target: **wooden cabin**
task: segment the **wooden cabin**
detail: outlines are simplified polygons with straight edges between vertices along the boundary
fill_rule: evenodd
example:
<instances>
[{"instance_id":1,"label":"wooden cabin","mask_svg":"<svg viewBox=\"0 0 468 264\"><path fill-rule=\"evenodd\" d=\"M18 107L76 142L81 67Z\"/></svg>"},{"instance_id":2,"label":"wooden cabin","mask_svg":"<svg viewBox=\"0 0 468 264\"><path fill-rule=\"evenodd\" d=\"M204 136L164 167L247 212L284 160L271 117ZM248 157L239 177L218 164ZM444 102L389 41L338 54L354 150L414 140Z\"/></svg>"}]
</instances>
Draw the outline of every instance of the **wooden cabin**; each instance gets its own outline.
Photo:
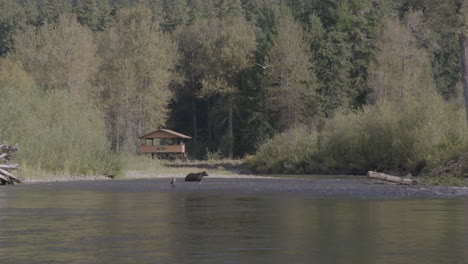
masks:
<instances>
[{"instance_id":1,"label":"wooden cabin","mask_svg":"<svg viewBox=\"0 0 468 264\"><path fill-rule=\"evenodd\" d=\"M180 156L183 160L187 160L187 156L186 151L185 144L184 140L191 139L191 137L168 129L158 129L149 133L139 137L139 139L143 141L139 148L139 153L146 154L151 154L153 158L157 155L166 156L172 155L175 156ZM154 139L158 139L163 144L154 145Z\"/></svg>"}]
</instances>

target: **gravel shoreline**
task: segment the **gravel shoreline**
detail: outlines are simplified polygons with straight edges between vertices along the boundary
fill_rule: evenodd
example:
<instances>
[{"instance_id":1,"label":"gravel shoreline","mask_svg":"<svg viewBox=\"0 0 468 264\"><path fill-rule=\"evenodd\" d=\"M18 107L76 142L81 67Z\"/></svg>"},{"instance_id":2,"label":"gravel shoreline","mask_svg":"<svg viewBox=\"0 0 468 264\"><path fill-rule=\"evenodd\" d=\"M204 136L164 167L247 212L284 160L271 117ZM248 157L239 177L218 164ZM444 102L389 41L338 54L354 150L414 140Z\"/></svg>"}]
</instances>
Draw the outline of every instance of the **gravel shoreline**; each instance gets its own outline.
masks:
<instances>
[{"instance_id":1,"label":"gravel shoreline","mask_svg":"<svg viewBox=\"0 0 468 264\"><path fill-rule=\"evenodd\" d=\"M26 178L22 179L24 183L28 184L35 183L65 182L84 181L96 181L119 180L124 180L147 179L163 179L174 178L181 179L185 178L186 174L173 174L169 173L163 174L159 174L151 173L143 171L138 171L130 170L126 171L123 177L114 179L106 175L60 175L48 176L32 178ZM230 178L243 179L266 178L272 178L274 177L261 176L238 174L210 174L209 178Z\"/></svg>"},{"instance_id":2,"label":"gravel shoreline","mask_svg":"<svg viewBox=\"0 0 468 264\"><path fill-rule=\"evenodd\" d=\"M345 197L351 197L367 199L423 199L468 197L468 187L429 186L417 185L410 186L402 185L384 184L380 181L370 180L365 177L352 176L348 177L330 176L319 177L315 176L305 176L297 178L291 177L270 177L250 175L225 175L213 174L199 182L184 182L185 175L177 174L153 174L136 171L128 171L122 179L112 179L106 176L74 176L52 177L40 179L25 179L25 184L56 183L68 185L72 184L82 186L86 185L86 181L95 183L101 181L102 188L107 189L117 188L118 190L133 191L190 192L203 192L230 193L246 195L263 193L274 194L292 194L316 198ZM172 188L169 181L174 176L177 180L176 187ZM108 184L102 181L109 181Z\"/></svg>"}]
</instances>

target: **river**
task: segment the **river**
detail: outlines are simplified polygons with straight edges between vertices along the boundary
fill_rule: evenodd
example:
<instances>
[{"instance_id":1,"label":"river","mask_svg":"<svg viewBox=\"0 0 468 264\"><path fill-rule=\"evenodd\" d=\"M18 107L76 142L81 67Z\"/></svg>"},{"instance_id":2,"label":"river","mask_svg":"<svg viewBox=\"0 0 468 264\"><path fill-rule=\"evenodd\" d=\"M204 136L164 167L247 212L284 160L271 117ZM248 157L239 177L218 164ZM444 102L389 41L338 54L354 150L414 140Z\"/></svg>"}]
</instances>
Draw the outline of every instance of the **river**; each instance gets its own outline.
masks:
<instances>
[{"instance_id":1,"label":"river","mask_svg":"<svg viewBox=\"0 0 468 264\"><path fill-rule=\"evenodd\" d=\"M166 180L98 181L19 185L0 187L0 263L179 263L357 263L361 264L390 263L468 263L468 198L435 199L431 198L382 199L378 198L366 199L350 196L321 196L311 195L305 191L287 191L258 190L255 183L241 190L234 188L209 188L210 184L225 184L225 179L208 179L200 183L177 183L176 188L171 188Z\"/></svg>"}]
</instances>

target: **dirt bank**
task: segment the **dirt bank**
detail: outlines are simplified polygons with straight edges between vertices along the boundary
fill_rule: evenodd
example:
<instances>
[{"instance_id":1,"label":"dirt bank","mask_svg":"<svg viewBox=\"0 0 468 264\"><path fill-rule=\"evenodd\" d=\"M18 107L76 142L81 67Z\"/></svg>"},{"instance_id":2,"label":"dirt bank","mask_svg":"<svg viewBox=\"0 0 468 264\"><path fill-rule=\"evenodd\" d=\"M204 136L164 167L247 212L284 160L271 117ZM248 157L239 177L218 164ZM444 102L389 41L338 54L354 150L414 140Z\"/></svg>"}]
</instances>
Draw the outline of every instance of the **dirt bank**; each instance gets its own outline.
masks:
<instances>
[{"instance_id":1,"label":"dirt bank","mask_svg":"<svg viewBox=\"0 0 468 264\"><path fill-rule=\"evenodd\" d=\"M129 188L148 188L148 191L177 192L231 192L242 194L267 193L271 194L280 193L289 193L297 195L321 198L340 197L353 197L367 199L402 199L425 198L445 198L468 197L468 187L425 186L417 185L411 186L383 184L378 181L372 181L363 176L305 176L293 178L289 177L269 177L249 175L219 175L213 174L199 182L184 182L185 175L177 174L152 174L135 171L128 171L122 179L111 179L105 176L86 176L60 177L45 179L26 179L26 183L83 181L96 180L110 181L108 187L125 185ZM177 178L176 187L172 188L169 181L173 177Z\"/></svg>"}]
</instances>

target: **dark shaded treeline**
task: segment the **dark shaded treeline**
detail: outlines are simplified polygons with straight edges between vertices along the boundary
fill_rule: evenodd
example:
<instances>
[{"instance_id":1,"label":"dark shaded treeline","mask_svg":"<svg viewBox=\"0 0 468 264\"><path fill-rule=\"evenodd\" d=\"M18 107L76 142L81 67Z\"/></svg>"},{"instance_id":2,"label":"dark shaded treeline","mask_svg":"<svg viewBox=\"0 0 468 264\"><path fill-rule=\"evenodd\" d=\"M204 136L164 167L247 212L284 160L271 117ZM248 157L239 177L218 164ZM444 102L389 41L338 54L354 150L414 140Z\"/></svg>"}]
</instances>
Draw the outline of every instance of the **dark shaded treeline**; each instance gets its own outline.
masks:
<instances>
[{"instance_id":1,"label":"dark shaded treeline","mask_svg":"<svg viewBox=\"0 0 468 264\"><path fill-rule=\"evenodd\" d=\"M454 27L461 7L454 0L446 1L436 9L436 3L412 0L400 1L372 0L188 0L142 0L138 1L76 0L71 1L53 0L0 0L0 56L21 60L30 73L37 66L29 65L16 41L35 38L21 37L22 32L60 23L60 14L73 13L78 22L93 32L97 60L92 63L97 69L88 75L90 87L85 94L90 100L102 107L113 149L134 151L135 136L159 126L166 126L194 137L189 144L189 151L193 157L201 158L209 151L221 151L224 156L240 156L255 152L260 144L273 135L299 124L318 126L338 110L349 109L354 110L373 102L377 92L371 83L372 71L385 61L378 61L377 56L383 48L378 44L387 20L395 19L407 27L415 40L414 46L424 50L429 54L431 76L438 92L448 101L458 97L457 88L461 78L459 33ZM42 87L53 89L50 82L43 81L36 79ZM177 43L176 52L171 45L168 41ZM168 67L162 68L152 67L162 63ZM408 54L408 62L417 54ZM151 54L163 54L154 58Z\"/></svg>"}]
</instances>

